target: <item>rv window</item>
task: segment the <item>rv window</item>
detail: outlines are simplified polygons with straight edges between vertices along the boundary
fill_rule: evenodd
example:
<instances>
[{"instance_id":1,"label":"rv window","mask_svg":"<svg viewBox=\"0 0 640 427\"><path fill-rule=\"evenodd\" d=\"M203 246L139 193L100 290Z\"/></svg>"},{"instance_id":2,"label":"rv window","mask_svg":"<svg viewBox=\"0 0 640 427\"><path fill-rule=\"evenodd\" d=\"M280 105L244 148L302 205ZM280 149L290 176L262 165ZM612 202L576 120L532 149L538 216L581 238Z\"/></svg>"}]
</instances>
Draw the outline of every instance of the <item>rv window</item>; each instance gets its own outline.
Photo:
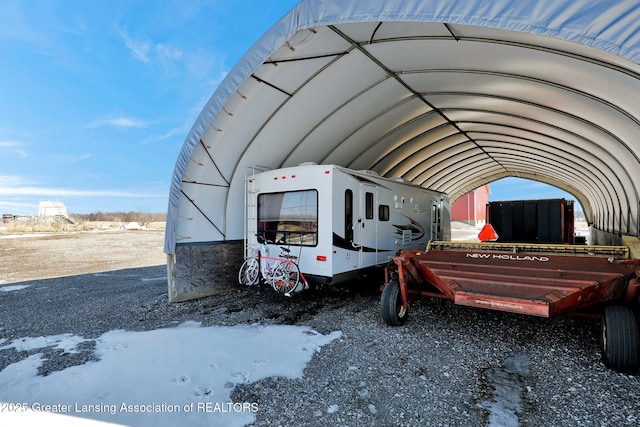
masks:
<instances>
[{"instance_id":1,"label":"rv window","mask_svg":"<svg viewBox=\"0 0 640 427\"><path fill-rule=\"evenodd\" d=\"M348 189L345 192L345 233L344 233L346 241L353 242L353 194L352 190Z\"/></svg>"},{"instance_id":2,"label":"rv window","mask_svg":"<svg viewBox=\"0 0 640 427\"><path fill-rule=\"evenodd\" d=\"M379 205L379 210L378 214L380 222L381 221L388 221L389 219L390 212L389 207L388 205Z\"/></svg>"},{"instance_id":3,"label":"rv window","mask_svg":"<svg viewBox=\"0 0 640 427\"><path fill-rule=\"evenodd\" d=\"M373 219L374 217L374 194L366 191L365 196L366 210L365 215L366 219Z\"/></svg>"},{"instance_id":4,"label":"rv window","mask_svg":"<svg viewBox=\"0 0 640 427\"><path fill-rule=\"evenodd\" d=\"M318 194L316 190L297 191L262 194L258 194L258 222L257 233L271 243L294 245L313 246L317 245L318 205Z\"/></svg>"}]
</instances>

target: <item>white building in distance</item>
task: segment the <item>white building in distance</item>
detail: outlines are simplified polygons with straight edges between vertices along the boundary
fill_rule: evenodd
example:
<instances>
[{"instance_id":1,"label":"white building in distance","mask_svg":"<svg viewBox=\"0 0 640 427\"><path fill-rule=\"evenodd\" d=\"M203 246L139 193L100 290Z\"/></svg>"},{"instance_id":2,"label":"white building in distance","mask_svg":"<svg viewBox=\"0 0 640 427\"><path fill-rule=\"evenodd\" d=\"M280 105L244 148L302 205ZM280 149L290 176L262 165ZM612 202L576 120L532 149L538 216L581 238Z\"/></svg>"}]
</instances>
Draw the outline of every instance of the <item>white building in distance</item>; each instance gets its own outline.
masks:
<instances>
[{"instance_id":1,"label":"white building in distance","mask_svg":"<svg viewBox=\"0 0 640 427\"><path fill-rule=\"evenodd\" d=\"M66 207L63 202L57 201L40 201L39 206L38 217L61 217L68 218L68 213Z\"/></svg>"}]
</instances>

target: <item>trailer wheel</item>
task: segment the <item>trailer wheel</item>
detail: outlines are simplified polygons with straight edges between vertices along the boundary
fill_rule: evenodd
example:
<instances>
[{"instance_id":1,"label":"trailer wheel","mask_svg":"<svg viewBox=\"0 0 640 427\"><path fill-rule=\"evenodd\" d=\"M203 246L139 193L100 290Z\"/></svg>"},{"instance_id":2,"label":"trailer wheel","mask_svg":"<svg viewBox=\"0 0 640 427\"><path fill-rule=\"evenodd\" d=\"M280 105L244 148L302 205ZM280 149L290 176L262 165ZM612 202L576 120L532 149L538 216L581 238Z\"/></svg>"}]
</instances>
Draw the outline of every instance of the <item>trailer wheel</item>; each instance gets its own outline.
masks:
<instances>
[{"instance_id":1,"label":"trailer wheel","mask_svg":"<svg viewBox=\"0 0 640 427\"><path fill-rule=\"evenodd\" d=\"M387 325L392 326L398 326L402 325L406 322L408 315L408 309L402 306L402 301L399 282L396 280L390 280L383 290L380 305L382 318Z\"/></svg>"},{"instance_id":2,"label":"trailer wheel","mask_svg":"<svg viewBox=\"0 0 640 427\"><path fill-rule=\"evenodd\" d=\"M638 328L638 323L632 310L625 306L613 305L605 308L601 324L601 332L603 359L606 365L613 370L624 372L632 372L637 371L640 366L640 334Z\"/></svg>"}]
</instances>

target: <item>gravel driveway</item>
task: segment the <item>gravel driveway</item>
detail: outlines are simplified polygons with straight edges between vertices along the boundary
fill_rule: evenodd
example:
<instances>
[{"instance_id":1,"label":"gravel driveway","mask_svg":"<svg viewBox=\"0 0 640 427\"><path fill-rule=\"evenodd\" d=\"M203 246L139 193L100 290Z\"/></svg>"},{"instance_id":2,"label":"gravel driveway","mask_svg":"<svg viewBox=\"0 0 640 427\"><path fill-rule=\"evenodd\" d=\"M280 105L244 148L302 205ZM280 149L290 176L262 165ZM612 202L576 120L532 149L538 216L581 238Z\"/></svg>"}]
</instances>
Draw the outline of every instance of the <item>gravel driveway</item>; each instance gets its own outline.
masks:
<instances>
[{"instance_id":1,"label":"gravel driveway","mask_svg":"<svg viewBox=\"0 0 640 427\"><path fill-rule=\"evenodd\" d=\"M412 306L407 324L396 328L385 326L379 316L379 294L377 290L327 290L284 299L270 293L230 288L217 296L171 305L167 304L166 267L160 263L46 279L13 281L0 285L0 338L9 339L71 333L94 339L112 329L145 330L173 326L187 320L201 321L204 326L251 323L307 325L324 334L340 329L342 337L323 347L313 358L301 379L272 378L236 386L232 396L235 401L259 403L256 426L486 426L634 426L640 424L640 377L611 372L602 363L596 338L597 322L575 318L542 319L456 306L444 301L422 300ZM90 341L76 354L50 350L42 375L95 359ZM31 354L10 349L0 351L0 369ZM105 245L100 257L112 257L112 251ZM118 258L131 246L119 243ZM10 285L24 288L2 293ZM13 241L14 249L22 243ZM286 358L286 342L282 354Z\"/></svg>"}]
</instances>

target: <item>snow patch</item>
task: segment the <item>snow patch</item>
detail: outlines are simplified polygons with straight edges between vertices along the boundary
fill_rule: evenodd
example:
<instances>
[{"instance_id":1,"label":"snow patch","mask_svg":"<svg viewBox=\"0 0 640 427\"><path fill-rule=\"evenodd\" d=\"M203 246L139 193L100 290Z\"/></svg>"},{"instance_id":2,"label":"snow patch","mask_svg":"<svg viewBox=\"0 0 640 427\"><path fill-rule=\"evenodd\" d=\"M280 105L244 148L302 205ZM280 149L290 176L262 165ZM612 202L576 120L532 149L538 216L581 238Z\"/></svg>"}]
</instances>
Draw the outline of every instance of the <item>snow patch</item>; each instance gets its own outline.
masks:
<instances>
[{"instance_id":1,"label":"snow patch","mask_svg":"<svg viewBox=\"0 0 640 427\"><path fill-rule=\"evenodd\" d=\"M140 426L211 425L242 426L255 421L255 413L260 408L250 402L231 403L230 395L236 384L256 381L270 376L299 377L315 352L341 335L340 330L324 336L306 327L290 326L243 325L227 327L202 327L198 322L185 322L177 327L140 332L117 330L109 331L96 339L95 353L99 360L72 367L43 376L37 374L43 360L42 354L35 354L8 366L0 372L0 406L12 402L24 403L27 409L25 423L52 424L59 420L40 421L42 406L49 405L60 416L88 418L104 422ZM13 347L20 351L32 350L53 346L70 352L87 339L71 334L17 339L3 346L0 350ZM0 425L6 425L16 412L0 412Z\"/></svg>"},{"instance_id":2,"label":"snow patch","mask_svg":"<svg viewBox=\"0 0 640 427\"><path fill-rule=\"evenodd\" d=\"M14 348L18 351L30 351L36 349L43 349L48 347L52 347L63 350L64 352L71 353L75 352L77 345L87 340L81 337L70 334L62 334L62 335L34 337L35 338L30 337L20 338L12 340L10 344L0 347L0 350L11 348Z\"/></svg>"},{"instance_id":3,"label":"snow patch","mask_svg":"<svg viewBox=\"0 0 640 427\"><path fill-rule=\"evenodd\" d=\"M0 292L7 292L19 290L27 288L31 286L32 285L12 285L10 286L1 286L0 288ZM0 281L0 285L4 283L6 283L6 281Z\"/></svg>"}]
</instances>

